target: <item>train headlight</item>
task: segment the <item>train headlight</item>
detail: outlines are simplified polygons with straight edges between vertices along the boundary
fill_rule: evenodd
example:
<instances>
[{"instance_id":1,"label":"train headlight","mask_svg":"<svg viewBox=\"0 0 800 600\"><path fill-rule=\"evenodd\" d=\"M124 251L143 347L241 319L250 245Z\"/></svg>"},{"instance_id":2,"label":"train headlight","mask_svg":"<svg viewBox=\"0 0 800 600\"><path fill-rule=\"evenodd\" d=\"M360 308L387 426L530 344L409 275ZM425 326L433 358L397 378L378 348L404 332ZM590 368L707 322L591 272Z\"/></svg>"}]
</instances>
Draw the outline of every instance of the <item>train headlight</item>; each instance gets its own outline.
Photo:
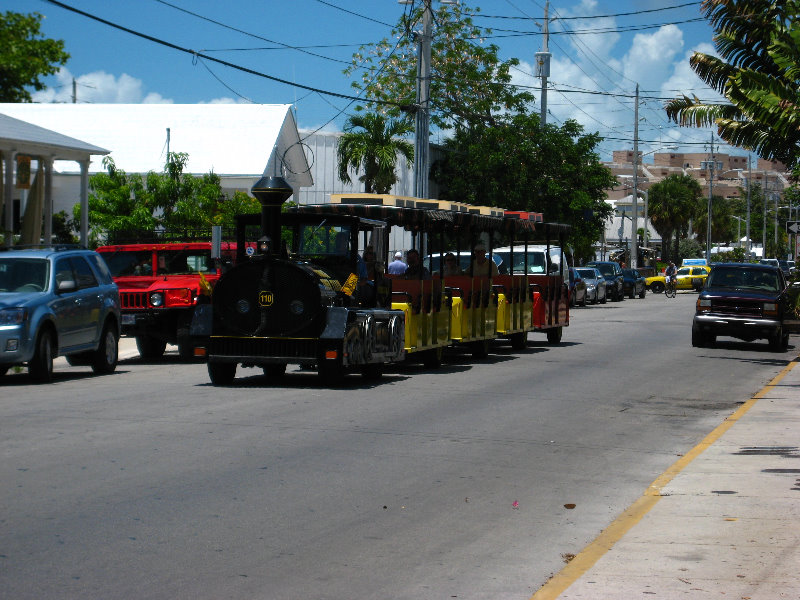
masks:
<instances>
[{"instance_id":1,"label":"train headlight","mask_svg":"<svg viewBox=\"0 0 800 600\"><path fill-rule=\"evenodd\" d=\"M303 301L299 300L293 300L289 305L290 312L296 316L303 314L304 310L304 305Z\"/></svg>"},{"instance_id":2,"label":"train headlight","mask_svg":"<svg viewBox=\"0 0 800 600\"><path fill-rule=\"evenodd\" d=\"M241 299L236 302L236 310L241 314L247 314L250 310L250 303L245 299Z\"/></svg>"},{"instance_id":3,"label":"train headlight","mask_svg":"<svg viewBox=\"0 0 800 600\"><path fill-rule=\"evenodd\" d=\"M163 305L164 300L164 296L162 292L154 292L150 294L149 300L151 305L155 307L159 307Z\"/></svg>"}]
</instances>

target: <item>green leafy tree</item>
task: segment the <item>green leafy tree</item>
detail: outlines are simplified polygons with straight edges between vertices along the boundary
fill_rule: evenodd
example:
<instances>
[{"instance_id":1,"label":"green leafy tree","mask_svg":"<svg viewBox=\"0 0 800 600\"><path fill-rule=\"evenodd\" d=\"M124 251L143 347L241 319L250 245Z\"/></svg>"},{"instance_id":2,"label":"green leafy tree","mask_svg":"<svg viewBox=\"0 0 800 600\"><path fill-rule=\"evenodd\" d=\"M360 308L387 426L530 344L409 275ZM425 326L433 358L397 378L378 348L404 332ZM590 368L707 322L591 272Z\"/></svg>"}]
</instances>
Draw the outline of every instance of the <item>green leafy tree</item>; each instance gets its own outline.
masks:
<instances>
[{"instance_id":1,"label":"green leafy tree","mask_svg":"<svg viewBox=\"0 0 800 600\"><path fill-rule=\"evenodd\" d=\"M728 200L720 196L712 196L712 205L711 243L729 242L732 239L730 235L735 225L735 219L732 218L733 212L730 204ZM707 240L708 210L708 200L707 196L699 201L698 212L692 226L699 240Z\"/></svg>"},{"instance_id":2,"label":"green leafy tree","mask_svg":"<svg viewBox=\"0 0 800 600\"><path fill-rule=\"evenodd\" d=\"M358 179L364 183L366 193L387 194L397 180L396 167L399 155L409 161L413 161L414 151L412 144L400 137L412 133L413 129L406 120L387 119L382 115L375 113L368 113L363 115L355 115L349 118L344 128L345 132L340 138L337 151L339 180L349 184L351 180L349 173L350 169L365 172Z\"/></svg>"},{"instance_id":3,"label":"green leafy tree","mask_svg":"<svg viewBox=\"0 0 800 600\"><path fill-rule=\"evenodd\" d=\"M687 236L691 221L696 221L701 209L701 203L702 189L698 181L690 176L674 174L667 177L663 180L652 185L649 189L649 198L648 215L653 226L662 238L662 258L668 263L670 256L677 262L680 240ZM669 246L674 235L674 245L671 253Z\"/></svg>"},{"instance_id":4,"label":"green leafy tree","mask_svg":"<svg viewBox=\"0 0 800 600\"><path fill-rule=\"evenodd\" d=\"M511 69L519 64L519 59L500 60L497 45L484 43L485 38L491 31L474 25L472 18L480 9L472 9L463 2L459 4L441 4L433 17L434 28L431 47L430 107L432 125L445 130L459 124L492 122L496 115L508 111L522 111L534 100L532 95L512 85ZM416 99L417 66L416 45L412 32L422 27L424 3L418 3L416 9L402 16L392 31L391 39L385 39L376 45L364 46L353 56L352 66L344 70L345 74L357 76L351 85L364 94L365 102L376 101L390 103L372 106L396 119L402 112L397 103L412 113Z\"/></svg>"},{"instance_id":5,"label":"green leafy tree","mask_svg":"<svg viewBox=\"0 0 800 600\"><path fill-rule=\"evenodd\" d=\"M32 88L38 92L46 87L40 78L56 73L61 65L65 65L70 55L64 51L64 41L44 38L40 31L43 16L39 13L23 14L9 11L0 14L0 102L14 103L19 102L32 102L32 97L27 88Z\"/></svg>"},{"instance_id":6,"label":"green leafy tree","mask_svg":"<svg viewBox=\"0 0 800 600\"><path fill-rule=\"evenodd\" d=\"M213 225L233 227L236 213L258 213L261 207L257 200L242 192L236 192L231 200L222 193L220 177L212 172L199 177L184 174L183 170L188 160L188 154L170 152L164 173L148 172L144 178L139 174L128 174L117 168L111 156L103 159L106 172L97 173L90 178L89 208L90 238L94 244L111 237L151 235L158 229L188 234L201 230L208 230ZM80 204L74 207L75 220L80 221Z\"/></svg>"},{"instance_id":7,"label":"green leafy tree","mask_svg":"<svg viewBox=\"0 0 800 600\"><path fill-rule=\"evenodd\" d=\"M703 0L700 10L715 28L714 43L719 57L695 51L690 60L691 67L704 82L724 96L729 102L721 104L704 102L696 97L683 96L666 103L666 113L677 123L699 127L716 125L720 136L733 145L752 149L765 158L780 160L791 167L798 165L800 136L800 35L800 3L796 0Z\"/></svg>"},{"instance_id":8,"label":"green leafy tree","mask_svg":"<svg viewBox=\"0 0 800 600\"><path fill-rule=\"evenodd\" d=\"M613 174L600 163L596 148L601 139L595 134L584 134L581 126L576 121L568 121L559 127L548 125L542 131L538 116L523 114L499 116L493 125L479 124L469 128L459 127L444 144L444 158L433 165L433 176L442 189L441 198L483 205L499 206L511 210L542 212L546 221L566 223L574 227L569 239L577 259L592 257L592 245L601 238L605 222L613 209L605 202L606 190L617 183Z\"/></svg>"}]
</instances>

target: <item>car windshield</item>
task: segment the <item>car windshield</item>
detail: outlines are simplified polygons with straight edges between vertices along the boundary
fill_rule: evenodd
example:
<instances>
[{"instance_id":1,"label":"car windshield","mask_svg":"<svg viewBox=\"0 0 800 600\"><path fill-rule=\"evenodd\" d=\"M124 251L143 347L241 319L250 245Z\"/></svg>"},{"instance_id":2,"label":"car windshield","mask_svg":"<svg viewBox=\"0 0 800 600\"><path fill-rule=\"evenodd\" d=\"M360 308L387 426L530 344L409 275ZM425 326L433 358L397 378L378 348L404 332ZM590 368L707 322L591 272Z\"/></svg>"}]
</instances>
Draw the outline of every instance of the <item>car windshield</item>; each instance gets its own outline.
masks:
<instances>
[{"instance_id":1,"label":"car windshield","mask_svg":"<svg viewBox=\"0 0 800 600\"><path fill-rule=\"evenodd\" d=\"M707 289L751 289L772 292L776 292L780 290L780 280L776 272L759 269L753 269L717 267L712 272L708 279Z\"/></svg>"},{"instance_id":2,"label":"car windshield","mask_svg":"<svg viewBox=\"0 0 800 600\"><path fill-rule=\"evenodd\" d=\"M595 279L596 277L595 271L592 269L578 269L577 272L580 277L586 279Z\"/></svg>"},{"instance_id":3,"label":"car windshield","mask_svg":"<svg viewBox=\"0 0 800 600\"><path fill-rule=\"evenodd\" d=\"M152 265L152 256L153 254L151 250L133 250L129 251L105 252L100 253L104 259L113 277L135 275L149 275L153 272Z\"/></svg>"},{"instance_id":4,"label":"car windshield","mask_svg":"<svg viewBox=\"0 0 800 600\"><path fill-rule=\"evenodd\" d=\"M158 250L156 254L157 273L161 275L166 274L187 274L200 272L209 273L215 271L215 266L211 258L210 249L178 249ZM105 260L113 277L128 276L149 276L154 273L153 250L125 250L114 252L102 252L101 255Z\"/></svg>"},{"instance_id":5,"label":"car windshield","mask_svg":"<svg viewBox=\"0 0 800 600\"><path fill-rule=\"evenodd\" d=\"M0 293L21 292L30 292L43 291L48 287L49 273L49 264L47 260L12 257L0 258Z\"/></svg>"},{"instance_id":6,"label":"car windshield","mask_svg":"<svg viewBox=\"0 0 800 600\"><path fill-rule=\"evenodd\" d=\"M606 264L599 264L595 266L604 276L614 276L614 270L613 266Z\"/></svg>"}]
</instances>

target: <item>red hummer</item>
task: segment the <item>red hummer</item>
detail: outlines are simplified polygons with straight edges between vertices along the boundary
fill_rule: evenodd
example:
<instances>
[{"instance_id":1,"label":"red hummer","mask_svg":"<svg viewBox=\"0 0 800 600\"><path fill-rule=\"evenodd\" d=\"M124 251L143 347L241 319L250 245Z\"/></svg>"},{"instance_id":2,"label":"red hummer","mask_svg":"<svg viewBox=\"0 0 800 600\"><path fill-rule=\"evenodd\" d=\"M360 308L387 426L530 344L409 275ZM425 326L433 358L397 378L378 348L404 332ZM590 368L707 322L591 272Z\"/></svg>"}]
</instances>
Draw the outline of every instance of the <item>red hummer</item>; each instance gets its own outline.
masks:
<instances>
[{"instance_id":1,"label":"red hummer","mask_svg":"<svg viewBox=\"0 0 800 600\"><path fill-rule=\"evenodd\" d=\"M205 242L185 243L151 243L102 246L96 250L105 260L119 289L121 304L122 335L134 336L141 357L149 360L161 358L167 344L177 344L181 358L192 358L193 350L189 330L194 308L220 277L222 265L211 259L211 243ZM232 261L235 254L235 244L222 243L222 263Z\"/></svg>"}]
</instances>

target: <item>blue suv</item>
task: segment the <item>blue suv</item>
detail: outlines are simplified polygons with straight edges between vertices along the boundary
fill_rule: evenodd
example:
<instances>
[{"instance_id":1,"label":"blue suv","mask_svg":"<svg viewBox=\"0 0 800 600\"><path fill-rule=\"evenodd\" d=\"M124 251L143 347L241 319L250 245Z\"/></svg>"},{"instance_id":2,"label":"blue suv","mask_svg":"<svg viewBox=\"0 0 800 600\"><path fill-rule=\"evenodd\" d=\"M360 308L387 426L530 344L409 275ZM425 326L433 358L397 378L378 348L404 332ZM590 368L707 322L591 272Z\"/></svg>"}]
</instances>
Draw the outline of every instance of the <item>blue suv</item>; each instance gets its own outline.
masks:
<instances>
[{"instance_id":1,"label":"blue suv","mask_svg":"<svg viewBox=\"0 0 800 600\"><path fill-rule=\"evenodd\" d=\"M91 366L95 373L110 373L115 370L118 359L118 343L120 332L120 303L118 290L105 263L96 252L83 249L12 249L0 252L0 376L4 375L10 367L27 363L29 375L36 382L52 381L53 358L64 354L70 364Z\"/></svg>"}]
</instances>

